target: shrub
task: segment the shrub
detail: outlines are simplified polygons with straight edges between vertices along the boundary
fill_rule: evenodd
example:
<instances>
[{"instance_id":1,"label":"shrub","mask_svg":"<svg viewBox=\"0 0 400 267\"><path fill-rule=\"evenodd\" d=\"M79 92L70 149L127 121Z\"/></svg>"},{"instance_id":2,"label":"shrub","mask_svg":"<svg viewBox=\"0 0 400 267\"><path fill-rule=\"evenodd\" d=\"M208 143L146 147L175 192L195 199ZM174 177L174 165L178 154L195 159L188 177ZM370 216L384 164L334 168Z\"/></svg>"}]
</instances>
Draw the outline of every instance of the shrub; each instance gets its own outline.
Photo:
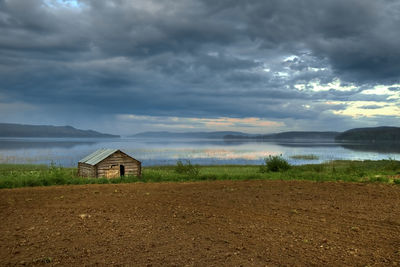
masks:
<instances>
[{"instance_id":1,"label":"shrub","mask_svg":"<svg viewBox=\"0 0 400 267\"><path fill-rule=\"evenodd\" d=\"M191 160L186 160L186 164L184 163L180 160L178 160L175 168L175 172L181 174L185 174L191 176L198 176L200 169L199 171L199 167L196 163L196 165L192 165L190 161Z\"/></svg>"},{"instance_id":2,"label":"shrub","mask_svg":"<svg viewBox=\"0 0 400 267\"><path fill-rule=\"evenodd\" d=\"M267 158L265 158L265 165L263 165L260 167L260 171L261 173L270 172L274 172L285 171L291 168L290 164L287 161L280 156L271 156L271 155Z\"/></svg>"}]
</instances>

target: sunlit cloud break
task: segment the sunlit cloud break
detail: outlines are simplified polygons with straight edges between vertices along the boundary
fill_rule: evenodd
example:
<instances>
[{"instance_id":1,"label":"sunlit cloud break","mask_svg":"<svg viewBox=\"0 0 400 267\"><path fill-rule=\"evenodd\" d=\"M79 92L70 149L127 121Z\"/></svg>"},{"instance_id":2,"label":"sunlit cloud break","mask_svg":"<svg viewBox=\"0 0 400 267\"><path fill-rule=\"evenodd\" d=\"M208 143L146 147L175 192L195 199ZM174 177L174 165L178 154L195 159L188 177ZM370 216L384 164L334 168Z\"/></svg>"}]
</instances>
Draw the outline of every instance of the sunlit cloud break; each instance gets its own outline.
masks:
<instances>
[{"instance_id":1,"label":"sunlit cloud break","mask_svg":"<svg viewBox=\"0 0 400 267\"><path fill-rule=\"evenodd\" d=\"M250 133L262 133L274 131L286 125L282 122L272 121L254 117L242 118L231 118L227 117L211 118L197 118L175 117L148 116L129 114L121 114L117 115L117 119L122 121L134 123L153 125L157 125L158 128L163 129L176 129L199 130L225 130L246 131Z\"/></svg>"}]
</instances>

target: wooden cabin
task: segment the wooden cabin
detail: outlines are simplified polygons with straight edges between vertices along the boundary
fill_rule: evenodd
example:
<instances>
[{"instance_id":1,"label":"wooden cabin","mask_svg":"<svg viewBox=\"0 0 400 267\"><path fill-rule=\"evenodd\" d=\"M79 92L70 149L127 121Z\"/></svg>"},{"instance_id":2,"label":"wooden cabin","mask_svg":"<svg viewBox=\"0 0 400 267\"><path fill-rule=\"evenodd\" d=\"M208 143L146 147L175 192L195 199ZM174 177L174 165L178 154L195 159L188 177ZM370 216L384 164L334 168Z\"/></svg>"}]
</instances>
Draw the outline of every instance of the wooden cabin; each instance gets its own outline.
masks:
<instances>
[{"instance_id":1,"label":"wooden cabin","mask_svg":"<svg viewBox=\"0 0 400 267\"><path fill-rule=\"evenodd\" d=\"M118 178L124 176L128 176L132 175L137 176L141 176L141 162L128 155L120 150L114 149L101 149L96 151L82 159L78 163L78 176L85 177L93 177Z\"/></svg>"}]
</instances>

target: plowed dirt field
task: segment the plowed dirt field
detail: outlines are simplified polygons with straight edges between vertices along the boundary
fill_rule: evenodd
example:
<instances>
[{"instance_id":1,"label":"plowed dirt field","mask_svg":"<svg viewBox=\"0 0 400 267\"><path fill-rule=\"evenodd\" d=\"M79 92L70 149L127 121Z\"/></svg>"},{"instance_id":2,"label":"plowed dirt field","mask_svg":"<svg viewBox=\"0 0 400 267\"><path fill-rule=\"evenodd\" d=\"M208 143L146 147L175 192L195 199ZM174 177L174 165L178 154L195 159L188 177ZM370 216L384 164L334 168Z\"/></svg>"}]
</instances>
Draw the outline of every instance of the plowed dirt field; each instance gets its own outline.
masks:
<instances>
[{"instance_id":1,"label":"plowed dirt field","mask_svg":"<svg viewBox=\"0 0 400 267\"><path fill-rule=\"evenodd\" d=\"M365 266L400 265L400 186L380 184L334 183L323 183L300 181L219 181L215 182L130 184L45 187L0 190L0 266L27 265L81 266L87 265L152 266Z\"/></svg>"}]
</instances>

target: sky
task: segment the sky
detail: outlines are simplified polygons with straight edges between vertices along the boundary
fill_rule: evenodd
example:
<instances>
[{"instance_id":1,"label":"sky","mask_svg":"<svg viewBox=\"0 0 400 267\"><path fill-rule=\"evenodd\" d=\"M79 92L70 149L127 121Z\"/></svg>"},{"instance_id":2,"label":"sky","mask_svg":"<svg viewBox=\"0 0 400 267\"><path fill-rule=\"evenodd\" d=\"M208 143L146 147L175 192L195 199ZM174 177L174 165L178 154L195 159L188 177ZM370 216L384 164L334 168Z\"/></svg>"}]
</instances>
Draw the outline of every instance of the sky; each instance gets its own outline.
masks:
<instances>
[{"instance_id":1,"label":"sky","mask_svg":"<svg viewBox=\"0 0 400 267\"><path fill-rule=\"evenodd\" d=\"M125 135L146 131L239 131L251 133L267 133L287 131L342 131L357 127L400 126L400 0L251 0L247 1L223 0L0 0L0 122L32 124L70 125L82 129L92 129L104 132Z\"/></svg>"}]
</instances>

